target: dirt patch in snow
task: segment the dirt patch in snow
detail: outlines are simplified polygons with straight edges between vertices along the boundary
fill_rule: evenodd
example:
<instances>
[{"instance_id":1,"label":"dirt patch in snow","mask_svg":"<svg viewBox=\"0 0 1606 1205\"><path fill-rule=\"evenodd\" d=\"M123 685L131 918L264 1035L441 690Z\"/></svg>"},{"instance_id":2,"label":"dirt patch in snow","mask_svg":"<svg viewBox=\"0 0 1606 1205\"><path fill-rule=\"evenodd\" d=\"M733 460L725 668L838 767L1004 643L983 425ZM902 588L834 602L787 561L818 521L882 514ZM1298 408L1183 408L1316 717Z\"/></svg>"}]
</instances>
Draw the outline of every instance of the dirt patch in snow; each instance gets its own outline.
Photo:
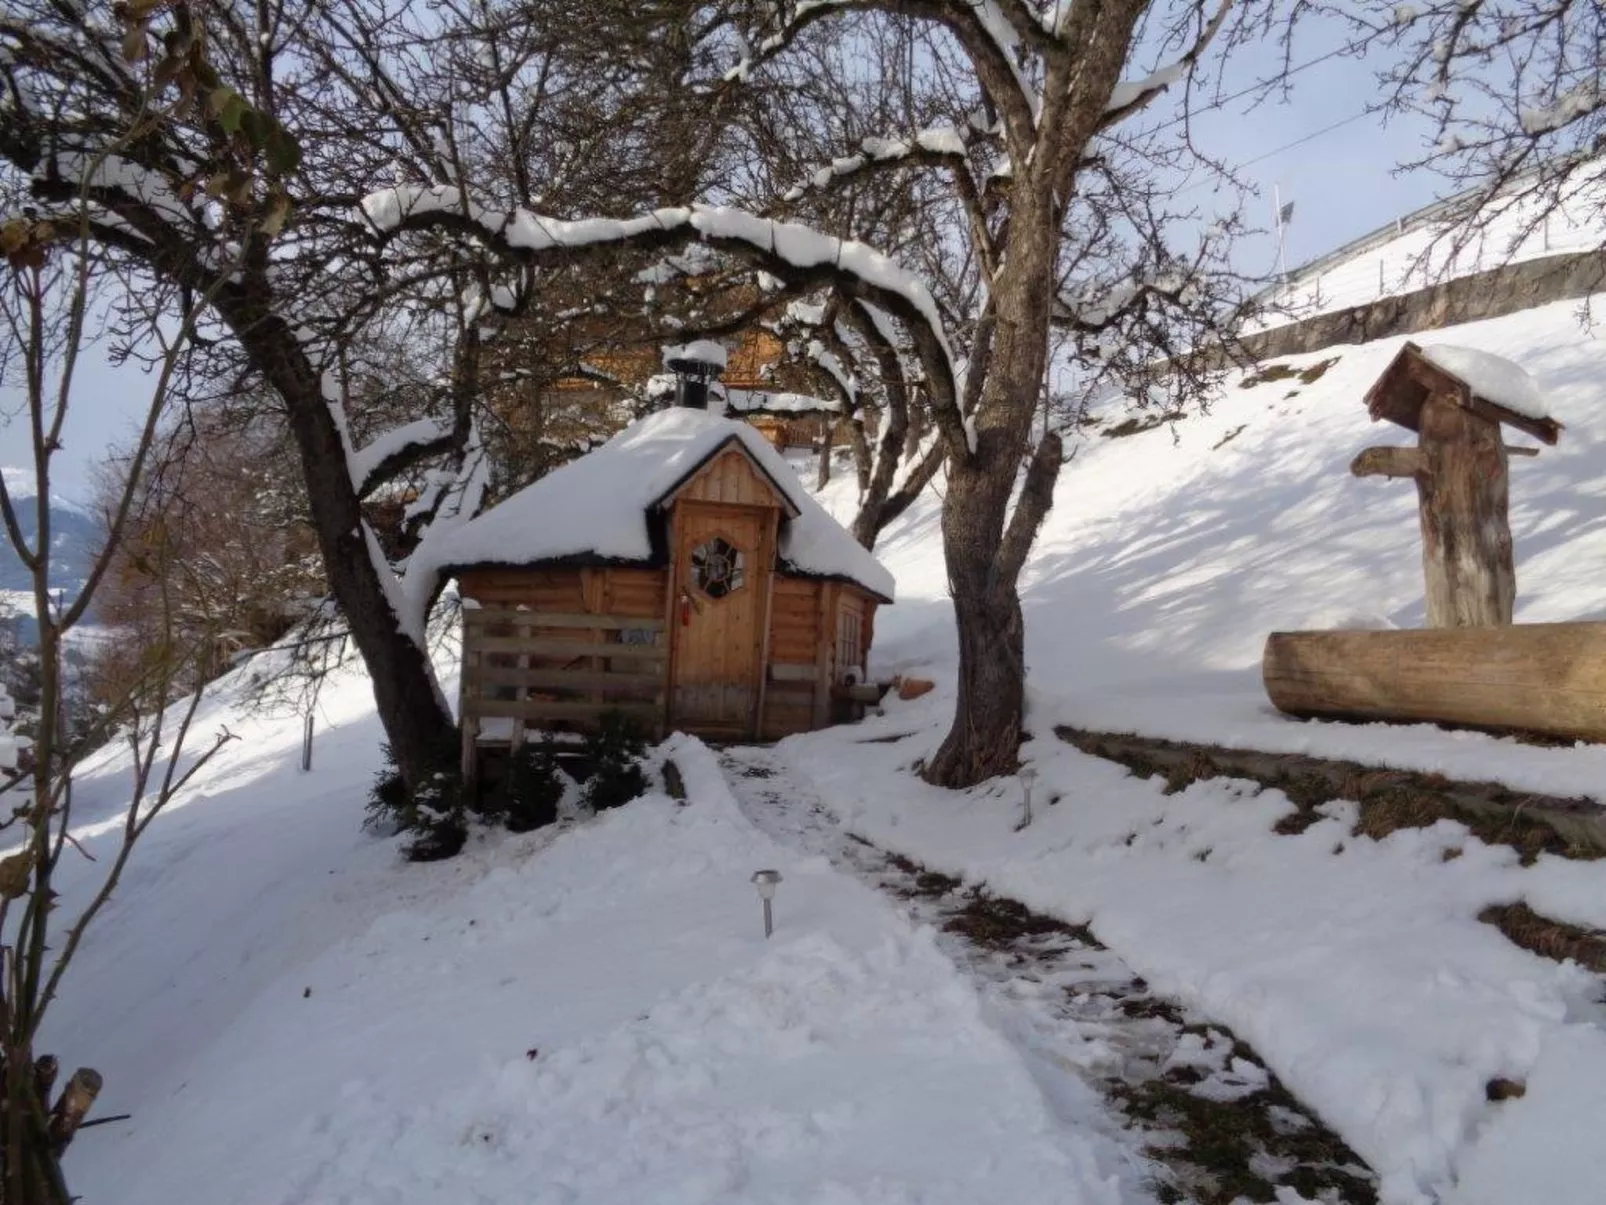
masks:
<instances>
[{"instance_id":1,"label":"dirt patch in snow","mask_svg":"<svg viewBox=\"0 0 1606 1205\"><path fill-rule=\"evenodd\" d=\"M1122 438L1144 433L1183 419L1186 415L1180 410L1176 410L1130 417L1108 428L1102 430L1098 433L1106 438Z\"/></svg>"},{"instance_id":2,"label":"dirt patch in snow","mask_svg":"<svg viewBox=\"0 0 1606 1205\"><path fill-rule=\"evenodd\" d=\"M1597 973L1606 974L1606 933L1554 920L1532 910L1525 902L1491 906L1479 913L1479 919L1498 928L1509 940L1536 954L1559 961L1570 959Z\"/></svg>"},{"instance_id":3,"label":"dirt patch in snow","mask_svg":"<svg viewBox=\"0 0 1606 1205\"><path fill-rule=\"evenodd\" d=\"M1288 835L1298 834L1325 817L1320 806L1336 800L1354 801L1360 808L1354 834L1380 838L1401 828L1428 827L1442 819L1458 821L1487 843L1510 845L1528 865L1542 852L1583 860L1606 858L1606 810L1593 801L1515 792L1498 783L1456 781L1446 777L1299 755L1266 753L1128 734L1110 734L1060 726L1055 733L1083 752L1122 764L1139 777L1163 776L1167 793L1178 792L1197 780L1224 777L1242 779L1283 792L1297 809L1277 822L1276 831Z\"/></svg>"},{"instance_id":4,"label":"dirt patch in snow","mask_svg":"<svg viewBox=\"0 0 1606 1205\"><path fill-rule=\"evenodd\" d=\"M1266 384L1295 379L1308 386L1320 380L1332 366L1338 363L1339 356L1324 359L1303 369L1297 369L1285 363L1273 363L1264 365L1240 380L1240 388L1248 389Z\"/></svg>"}]
</instances>

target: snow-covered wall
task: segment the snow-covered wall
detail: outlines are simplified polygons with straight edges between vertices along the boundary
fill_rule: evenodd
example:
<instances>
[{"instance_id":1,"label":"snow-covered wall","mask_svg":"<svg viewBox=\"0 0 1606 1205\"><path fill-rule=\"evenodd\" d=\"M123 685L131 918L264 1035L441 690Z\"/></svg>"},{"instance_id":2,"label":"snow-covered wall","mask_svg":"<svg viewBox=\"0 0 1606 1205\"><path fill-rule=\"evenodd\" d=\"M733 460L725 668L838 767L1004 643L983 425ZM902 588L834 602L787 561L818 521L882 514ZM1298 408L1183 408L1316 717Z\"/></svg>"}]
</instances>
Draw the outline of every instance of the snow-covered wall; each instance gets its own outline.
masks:
<instances>
[{"instance_id":1,"label":"snow-covered wall","mask_svg":"<svg viewBox=\"0 0 1606 1205\"><path fill-rule=\"evenodd\" d=\"M1606 283L1606 252L1592 250L1517 262L1445 280L1406 292L1391 293L1345 308L1325 310L1301 320L1242 335L1243 346L1257 359L1313 352L1342 344L1359 343L1521 312L1550 302L1577 299L1593 294Z\"/></svg>"}]
</instances>

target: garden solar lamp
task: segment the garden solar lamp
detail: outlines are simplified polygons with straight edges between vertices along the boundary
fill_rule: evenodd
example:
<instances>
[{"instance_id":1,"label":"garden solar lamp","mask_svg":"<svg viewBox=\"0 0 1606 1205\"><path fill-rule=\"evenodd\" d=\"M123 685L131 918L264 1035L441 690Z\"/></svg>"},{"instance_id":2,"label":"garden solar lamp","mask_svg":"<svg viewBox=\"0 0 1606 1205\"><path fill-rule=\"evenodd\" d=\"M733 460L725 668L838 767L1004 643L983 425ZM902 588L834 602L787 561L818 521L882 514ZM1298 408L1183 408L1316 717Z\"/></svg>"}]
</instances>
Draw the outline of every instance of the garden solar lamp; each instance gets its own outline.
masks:
<instances>
[{"instance_id":1,"label":"garden solar lamp","mask_svg":"<svg viewBox=\"0 0 1606 1205\"><path fill-rule=\"evenodd\" d=\"M777 887L782 878L779 871L772 869L761 869L753 873L752 878L762 902L765 937L769 938L773 933L772 903Z\"/></svg>"}]
</instances>

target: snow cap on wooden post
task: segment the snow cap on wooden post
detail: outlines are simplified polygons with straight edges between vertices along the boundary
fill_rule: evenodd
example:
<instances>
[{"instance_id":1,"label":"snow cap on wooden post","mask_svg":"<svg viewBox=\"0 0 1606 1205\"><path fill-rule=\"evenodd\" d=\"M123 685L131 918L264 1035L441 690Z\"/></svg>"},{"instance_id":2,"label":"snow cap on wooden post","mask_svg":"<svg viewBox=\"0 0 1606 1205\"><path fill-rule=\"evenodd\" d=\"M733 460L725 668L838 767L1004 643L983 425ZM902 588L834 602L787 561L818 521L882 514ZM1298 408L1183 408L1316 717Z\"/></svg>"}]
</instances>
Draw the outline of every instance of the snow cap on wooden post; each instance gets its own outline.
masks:
<instances>
[{"instance_id":1,"label":"snow cap on wooden post","mask_svg":"<svg viewBox=\"0 0 1606 1205\"><path fill-rule=\"evenodd\" d=\"M1515 573L1509 521L1508 455L1537 455L1537 449L1506 446L1501 426L1513 427L1545 443L1555 445L1563 426L1547 414L1541 394L1530 376L1516 364L1481 350L1440 345L1424 348L1408 341L1365 396L1372 420L1388 420L1419 434L1416 447L1371 447L1360 453L1350 465L1355 476L1413 477L1418 487L1428 627L1498 626L1512 623L1515 594Z\"/></svg>"}]
</instances>

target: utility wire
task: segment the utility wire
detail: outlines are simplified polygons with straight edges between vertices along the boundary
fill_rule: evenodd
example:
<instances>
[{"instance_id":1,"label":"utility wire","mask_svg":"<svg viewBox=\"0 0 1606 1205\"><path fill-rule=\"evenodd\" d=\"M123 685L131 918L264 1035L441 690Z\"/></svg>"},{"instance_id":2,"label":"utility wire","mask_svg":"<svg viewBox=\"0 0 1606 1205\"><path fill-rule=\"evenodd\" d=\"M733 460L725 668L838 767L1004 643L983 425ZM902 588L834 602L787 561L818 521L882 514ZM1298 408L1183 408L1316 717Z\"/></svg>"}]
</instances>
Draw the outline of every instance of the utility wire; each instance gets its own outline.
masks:
<instances>
[{"instance_id":1,"label":"utility wire","mask_svg":"<svg viewBox=\"0 0 1606 1205\"><path fill-rule=\"evenodd\" d=\"M1235 92L1218 98L1206 105L1177 115L1153 127L1154 131L1170 128L1202 113L1210 112L1223 107L1234 101L1264 90L1316 66L1364 47L1372 39L1363 38L1338 47L1309 60L1296 64L1277 74L1259 81Z\"/></svg>"},{"instance_id":2,"label":"utility wire","mask_svg":"<svg viewBox=\"0 0 1606 1205\"><path fill-rule=\"evenodd\" d=\"M1363 110L1273 149L1269 150L1246 161L1233 164L1234 170L1241 170L1313 141L1370 115L1371 110ZM1179 195L1217 182L1207 179L1183 186L1175 191L1172 195Z\"/></svg>"}]
</instances>

